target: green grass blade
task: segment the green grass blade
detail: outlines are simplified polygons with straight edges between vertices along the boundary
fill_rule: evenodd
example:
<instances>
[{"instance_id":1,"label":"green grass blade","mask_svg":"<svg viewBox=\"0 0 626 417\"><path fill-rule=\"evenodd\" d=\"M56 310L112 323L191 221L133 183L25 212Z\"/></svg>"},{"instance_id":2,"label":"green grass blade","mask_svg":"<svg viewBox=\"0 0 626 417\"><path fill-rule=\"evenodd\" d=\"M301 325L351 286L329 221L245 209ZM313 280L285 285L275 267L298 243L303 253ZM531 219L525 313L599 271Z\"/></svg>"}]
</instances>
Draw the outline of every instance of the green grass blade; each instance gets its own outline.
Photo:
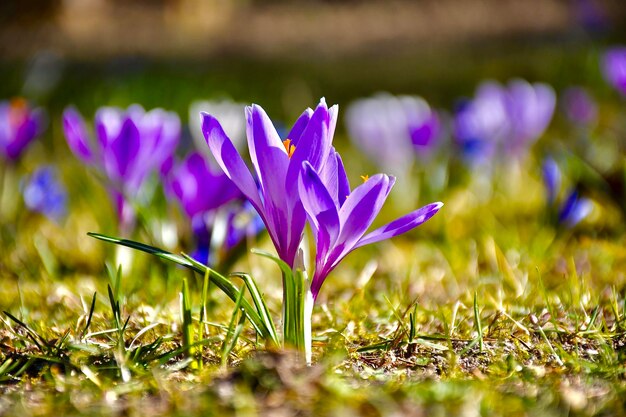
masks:
<instances>
[{"instance_id":1,"label":"green grass blade","mask_svg":"<svg viewBox=\"0 0 626 417\"><path fill-rule=\"evenodd\" d=\"M233 350L243 326L243 320L245 320L245 313L241 308L241 304L245 293L245 287L242 287L235 305L228 328L228 330L222 346L221 365L224 366L227 364L227 360ZM242 313L238 321L237 316L240 310L240 308ZM236 320L238 326L234 328ZM229 335L232 335L229 342Z\"/></svg>"},{"instance_id":2,"label":"green grass blade","mask_svg":"<svg viewBox=\"0 0 626 417\"><path fill-rule=\"evenodd\" d=\"M236 272L229 275L241 278L244 281L259 315L263 321L266 327L270 330L273 339L278 345L278 338L276 329L270 313L264 298L258 287L256 281L248 274Z\"/></svg>"},{"instance_id":3,"label":"green grass blade","mask_svg":"<svg viewBox=\"0 0 626 417\"><path fill-rule=\"evenodd\" d=\"M203 275L209 272L211 281L227 295L231 300L236 301L240 292L235 285L222 275L185 255L179 256L155 247L130 240L112 237L97 233L89 232L88 235L95 238L103 241L129 247L150 254L185 267ZM276 345L276 341L271 337L271 331L265 327L260 317L253 307L244 299L242 302L242 307L256 331L265 339Z\"/></svg>"},{"instance_id":4,"label":"green grass blade","mask_svg":"<svg viewBox=\"0 0 626 417\"><path fill-rule=\"evenodd\" d=\"M94 293L88 316L87 321L83 330L80 335L80 339L83 339L88 330L92 320L93 315L95 310L95 306L97 297L97 292L94 292Z\"/></svg>"}]
</instances>

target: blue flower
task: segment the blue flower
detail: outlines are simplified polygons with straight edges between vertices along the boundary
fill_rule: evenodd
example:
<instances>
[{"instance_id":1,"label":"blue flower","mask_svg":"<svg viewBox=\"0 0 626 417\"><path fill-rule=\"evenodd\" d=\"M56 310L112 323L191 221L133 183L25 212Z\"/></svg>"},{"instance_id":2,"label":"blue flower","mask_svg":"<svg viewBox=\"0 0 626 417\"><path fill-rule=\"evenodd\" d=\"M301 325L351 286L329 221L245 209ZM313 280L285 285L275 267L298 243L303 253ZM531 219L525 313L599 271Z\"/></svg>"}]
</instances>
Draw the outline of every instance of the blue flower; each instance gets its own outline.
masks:
<instances>
[{"instance_id":1,"label":"blue flower","mask_svg":"<svg viewBox=\"0 0 626 417\"><path fill-rule=\"evenodd\" d=\"M47 217L59 223L67 214L67 194L64 186L58 181L56 169L51 166L45 166L36 170L28 180L23 188L23 196L25 204L31 210L43 214Z\"/></svg>"}]
</instances>

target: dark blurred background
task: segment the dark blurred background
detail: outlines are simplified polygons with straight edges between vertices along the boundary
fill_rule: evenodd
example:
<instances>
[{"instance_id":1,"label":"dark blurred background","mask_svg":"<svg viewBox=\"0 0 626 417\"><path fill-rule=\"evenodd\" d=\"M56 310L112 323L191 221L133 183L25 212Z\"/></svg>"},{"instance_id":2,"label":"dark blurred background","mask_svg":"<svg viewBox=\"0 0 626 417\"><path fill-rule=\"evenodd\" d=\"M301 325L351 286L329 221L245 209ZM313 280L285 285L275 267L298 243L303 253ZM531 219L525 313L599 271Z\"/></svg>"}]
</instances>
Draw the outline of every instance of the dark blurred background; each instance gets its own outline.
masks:
<instances>
[{"instance_id":1,"label":"dark blurred background","mask_svg":"<svg viewBox=\"0 0 626 417\"><path fill-rule=\"evenodd\" d=\"M483 78L506 80L514 76L551 83L557 90L565 85L596 83L600 77L596 53L605 45L625 40L626 6L622 0L421 0L417 1L351 0L338 1L182 0L6 0L0 3L0 97L24 96L56 110L72 102L87 113L104 104L126 105L137 101L148 107L163 106L185 115L192 99L226 96L244 102L257 101L278 117L289 118L325 95L330 103L347 104L351 99L383 90L393 93L420 94L437 106L449 107L459 95L471 95L476 84Z\"/></svg>"}]
</instances>

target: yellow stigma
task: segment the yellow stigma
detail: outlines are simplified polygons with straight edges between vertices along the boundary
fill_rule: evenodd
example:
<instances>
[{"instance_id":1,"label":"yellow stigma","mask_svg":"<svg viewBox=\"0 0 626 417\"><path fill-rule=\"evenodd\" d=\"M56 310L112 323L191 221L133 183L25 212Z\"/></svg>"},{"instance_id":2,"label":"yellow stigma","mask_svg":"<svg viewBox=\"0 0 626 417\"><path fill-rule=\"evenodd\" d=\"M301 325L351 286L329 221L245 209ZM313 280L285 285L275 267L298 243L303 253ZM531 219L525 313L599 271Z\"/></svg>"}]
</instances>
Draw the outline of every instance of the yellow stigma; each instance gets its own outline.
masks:
<instances>
[{"instance_id":1,"label":"yellow stigma","mask_svg":"<svg viewBox=\"0 0 626 417\"><path fill-rule=\"evenodd\" d=\"M361 175L360 178L363 180L364 184L367 180L368 182L369 176L370 175Z\"/></svg>"},{"instance_id":2,"label":"yellow stigma","mask_svg":"<svg viewBox=\"0 0 626 417\"><path fill-rule=\"evenodd\" d=\"M287 139L283 141L283 144L287 153L289 158L291 158L296 148L294 147L296 146L291 144L291 139Z\"/></svg>"}]
</instances>

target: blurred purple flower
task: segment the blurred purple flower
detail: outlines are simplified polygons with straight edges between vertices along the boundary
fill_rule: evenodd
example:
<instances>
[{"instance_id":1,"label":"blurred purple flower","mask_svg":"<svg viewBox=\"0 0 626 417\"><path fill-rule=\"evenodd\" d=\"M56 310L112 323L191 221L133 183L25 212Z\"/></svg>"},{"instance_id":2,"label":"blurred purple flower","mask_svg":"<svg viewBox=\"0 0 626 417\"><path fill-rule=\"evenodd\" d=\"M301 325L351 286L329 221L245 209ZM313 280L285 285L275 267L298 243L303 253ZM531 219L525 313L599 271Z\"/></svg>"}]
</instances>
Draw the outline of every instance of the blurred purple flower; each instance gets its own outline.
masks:
<instances>
[{"instance_id":1,"label":"blurred purple flower","mask_svg":"<svg viewBox=\"0 0 626 417\"><path fill-rule=\"evenodd\" d=\"M238 244L245 236L240 227L233 225L237 213L243 210L240 205L235 205L229 208L224 207L230 202L238 198L243 198L243 195L230 179L221 171L215 172L200 153L194 152L172 170L169 181L171 190L178 200L191 222L197 249L192 256L201 262L213 264L214 259L209 258L214 225L218 210L226 208L227 214L225 219L224 236L220 237L222 249L227 252Z\"/></svg>"},{"instance_id":2,"label":"blurred purple flower","mask_svg":"<svg viewBox=\"0 0 626 417\"><path fill-rule=\"evenodd\" d=\"M564 202L558 208L557 200L561 187L561 181L562 175L558 165L551 157L547 157L543 162L542 169L544 183L546 187L548 204L557 215L556 219L558 223L568 228L572 228L590 214L593 206L591 200L579 196L578 191L574 189L569 192Z\"/></svg>"},{"instance_id":3,"label":"blurred purple flower","mask_svg":"<svg viewBox=\"0 0 626 417\"><path fill-rule=\"evenodd\" d=\"M59 222L64 218L67 212L67 194L65 188L59 181L57 177L57 171L51 166L44 166L37 169L27 180L23 187L23 196L26 206L31 210L40 213L53 220Z\"/></svg>"},{"instance_id":4,"label":"blurred purple flower","mask_svg":"<svg viewBox=\"0 0 626 417\"><path fill-rule=\"evenodd\" d=\"M183 162L174 168L171 174L171 188L188 217L192 219L197 215L217 209L233 199L244 196L229 178L222 172L215 172L200 153L194 152L187 157Z\"/></svg>"},{"instance_id":5,"label":"blurred purple flower","mask_svg":"<svg viewBox=\"0 0 626 417\"><path fill-rule=\"evenodd\" d=\"M569 228L573 228L575 226L592 212L592 202L588 199L580 196L576 190L572 190L569 194L562 206L559 212L558 219L560 223Z\"/></svg>"},{"instance_id":6,"label":"blurred purple flower","mask_svg":"<svg viewBox=\"0 0 626 417\"><path fill-rule=\"evenodd\" d=\"M306 109L293 126L285 141L281 140L271 121L263 109L256 104L246 108L248 146L259 183L258 185L241 157L215 117L202 112L204 134L208 144L219 165L247 198L262 218L280 258L293 268L306 221L306 216L298 192L298 177L303 161L309 161L320 174L329 187L337 192L338 186L335 180L337 169L332 143L337 117L337 106L328 108L323 98L315 110Z\"/></svg>"},{"instance_id":7,"label":"blurred purple flower","mask_svg":"<svg viewBox=\"0 0 626 417\"><path fill-rule=\"evenodd\" d=\"M511 126L510 136L505 144L507 149L517 155L526 151L545 131L552 119L556 104L556 95L553 89L549 85L541 83L535 83L531 84L523 80L516 79L508 83L508 92L509 118Z\"/></svg>"},{"instance_id":8,"label":"blurred purple flower","mask_svg":"<svg viewBox=\"0 0 626 417\"><path fill-rule=\"evenodd\" d=\"M544 160L542 167L542 171L544 183L546 187L548 203L552 205L555 202L561 186L561 172L559 168L557 163L550 156Z\"/></svg>"},{"instance_id":9,"label":"blurred purple flower","mask_svg":"<svg viewBox=\"0 0 626 417\"><path fill-rule=\"evenodd\" d=\"M126 200L135 196L148 176L153 172L157 171L165 175L172 165L172 158L180 136L180 120L176 114L158 108L147 112L139 105L133 105L125 111L114 107L102 107L96 113L94 123L96 140L94 144L86 127L84 120L78 111L71 107L66 109L63 116L63 126L68 144L73 153L86 164L96 166L106 175L112 188L120 219L131 218L124 212L131 208Z\"/></svg>"},{"instance_id":10,"label":"blurred purple flower","mask_svg":"<svg viewBox=\"0 0 626 417\"><path fill-rule=\"evenodd\" d=\"M4 101L0 102L0 156L10 161L17 160L32 140L42 133L45 127L46 119L44 111L39 108L31 108L24 99L19 98L9 101Z\"/></svg>"},{"instance_id":11,"label":"blurred purple flower","mask_svg":"<svg viewBox=\"0 0 626 417\"><path fill-rule=\"evenodd\" d=\"M356 248L390 238L406 232L420 225L432 217L442 207L442 203L433 203L423 207L369 233L363 236L380 211L396 179L381 173L368 178L351 192L345 172L342 168L337 170L337 183L342 184L339 193L329 189L311 164L305 161L298 182L300 195L316 240L316 253L315 270L310 289L315 300L326 277L341 261L344 257ZM338 155L333 151L338 166L342 165Z\"/></svg>"},{"instance_id":12,"label":"blurred purple flower","mask_svg":"<svg viewBox=\"0 0 626 417\"><path fill-rule=\"evenodd\" d=\"M490 161L495 154L499 142L503 141L505 136L510 129L509 117L507 113L507 98L505 89L499 84L494 82L484 82L479 86L473 99L461 102L457 109L454 124L454 132L456 140L460 144L462 154L468 161L481 163Z\"/></svg>"},{"instance_id":13,"label":"blurred purple flower","mask_svg":"<svg viewBox=\"0 0 626 417\"><path fill-rule=\"evenodd\" d=\"M602 57L601 64L603 73L606 80L616 89L622 94L626 95L626 46L617 46L607 50Z\"/></svg>"},{"instance_id":14,"label":"blurred purple flower","mask_svg":"<svg viewBox=\"0 0 626 417\"><path fill-rule=\"evenodd\" d=\"M555 92L550 86L540 83L531 84L523 80L511 80L506 88L493 81L483 82L478 88L474 98L461 104L456 112L454 127L455 136L464 157L471 162L483 163L488 162L495 156L522 155L528 150L529 146L543 134L553 116L556 100Z\"/></svg>"},{"instance_id":15,"label":"blurred purple flower","mask_svg":"<svg viewBox=\"0 0 626 417\"><path fill-rule=\"evenodd\" d=\"M438 115L428 104L424 99L414 96L394 96L387 94L379 94L373 97L355 101L348 108L346 115L346 125L351 139L364 153L382 169L402 176L410 167L413 162L415 152L421 155L427 155L436 147L441 129Z\"/></svg>"},{"instance_id":16,"label":"blurred purple flower","mask_svg":"<svg viewBox=\"0 0 626 417\"><path fill-rule=\"evenodd\" d=\"M567 118L573 123L582 126L588 126L593 124L597 121L598 109L596 103L587 90L581 87L570 87L563 92L563 109Z\"/></svg>"}]
</instances>

